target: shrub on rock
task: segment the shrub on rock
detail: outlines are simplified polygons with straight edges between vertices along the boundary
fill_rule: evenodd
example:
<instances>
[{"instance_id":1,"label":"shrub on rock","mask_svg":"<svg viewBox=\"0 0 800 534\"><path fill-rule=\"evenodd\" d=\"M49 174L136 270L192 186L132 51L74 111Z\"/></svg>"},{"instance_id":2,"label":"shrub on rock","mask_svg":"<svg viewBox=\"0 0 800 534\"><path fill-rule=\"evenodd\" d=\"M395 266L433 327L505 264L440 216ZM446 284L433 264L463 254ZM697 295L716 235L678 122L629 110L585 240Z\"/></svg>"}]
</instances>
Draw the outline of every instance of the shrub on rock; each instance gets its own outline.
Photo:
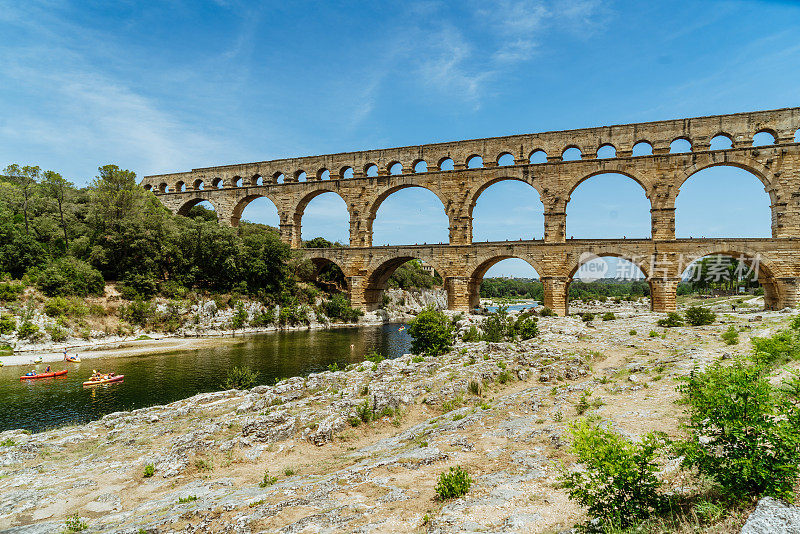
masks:
<instances>
[{"instance_id":1,"label":"shrub on rock","mask_svg":"<svg viewBox=\"0 0 800 534\"><path fill-rule=\"evenodd\" d=\"M686 319L689 324L693 326L711 325L716 319L716 314L707 308L700 306L693 306L688 308L685 312Z\"/></svg>"},{"instance_id":2,"label":"shrub on rock","mask_svg":"<svg viewBox=\"0 0 800 534\"><path fill-rule=\"evenodd\" d=\"M409 323L408 332L412 337L411 348L413 353L435 356L448 352L453 345L454 331L452 323L443 312L428 307L423 310Z\"/></svg>"}]
</instances>

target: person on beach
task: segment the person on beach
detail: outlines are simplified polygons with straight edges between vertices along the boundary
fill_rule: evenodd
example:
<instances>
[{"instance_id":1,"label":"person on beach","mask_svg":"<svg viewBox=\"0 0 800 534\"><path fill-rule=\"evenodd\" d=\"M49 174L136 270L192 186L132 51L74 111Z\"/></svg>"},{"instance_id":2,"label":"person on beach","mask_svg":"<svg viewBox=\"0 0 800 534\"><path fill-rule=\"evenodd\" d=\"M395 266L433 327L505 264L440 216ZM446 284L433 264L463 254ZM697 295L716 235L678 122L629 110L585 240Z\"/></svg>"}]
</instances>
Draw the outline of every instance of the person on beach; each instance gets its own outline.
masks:
<instances>
[{"instance_id":1,"label":"person on beach","mask_svg":"<svg viewBox=\"0 0 800 534\"><path fill-rule=\"evenodd\" d=\"M45 373L50 373L51 371L51 367L48 365L45 371Z\"/></svg>"}]
</instances>

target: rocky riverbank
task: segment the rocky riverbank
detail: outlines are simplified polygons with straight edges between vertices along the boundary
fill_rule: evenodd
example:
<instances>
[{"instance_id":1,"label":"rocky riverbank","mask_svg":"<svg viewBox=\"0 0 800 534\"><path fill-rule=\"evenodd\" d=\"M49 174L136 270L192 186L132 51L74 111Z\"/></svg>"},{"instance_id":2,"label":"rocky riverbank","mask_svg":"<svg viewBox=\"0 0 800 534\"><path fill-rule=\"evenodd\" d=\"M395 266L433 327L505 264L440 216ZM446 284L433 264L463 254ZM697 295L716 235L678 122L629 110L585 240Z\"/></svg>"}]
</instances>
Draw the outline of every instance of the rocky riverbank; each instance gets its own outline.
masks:
<instances>
[{"instance_id":1,"label":"rocky riverbank","mask_svg":"<svg viewBox=\"0 0 800 534\"><path fill-rule=\"evenodd\" d=\"M444 357L406 357L354 365L343 371L318 373L244 391L233 390L198 395L169 405L111 414L89 424L29 435L15 430L0 435L0 527L27 533L61 532L69 515L79 514L93 532L456 532L460 531L543 532L568 528L585 517L556 485L560 462L572 463L565 446L565 427L578 416L578 400L586 394L590 412L632 438L654 429L676 435L681 408L676 403L675 380L697 366L749 350L748 337L767 334L787 324L788 313L764 312L757 315L727 314L712 326L663 329L654 325L659 315L630 309L624 319L586 323L574 318L541 318L539 337L522 343L462 343ZM433 500L438 473L459 464L469 471L475 484L465 497L445 502ZM730 323L742 327L741 343L731 348L721 343L719 335ZM674 477L674 467L666 466L663 477Z\"/></svg>"},{"instance_id":2,"label":"rocky riverbank","mask_svg":"<svg viewBox=\"0 0 800 534\"><path fill-rule=\"evenodd\" d=\"M111 332L107 329L94 329L84 338L69 335L64 339L55 339L51 336L43 335L34 339L27 339L14 335L0 337L0 341L11 347L14 351L4 355L0 350L0 361L4 365L28 365L41 358L43 363L63 361L64 350L71 355L77 354L83 359L133 356L178 350L188 350L226 343L230 338L281 331L367 326L389 323L400 323L409 321L424 308L430 306L436 309L445 309L447 305L446 291L439 289L423 289L411 290L387 289L387 303L382 309L367 313L355 323L345 323L319 316L310 311L309 324L252 326L252 320L265 310L262 304L255 302L246 303L243 308L247 316L240 328L232 329L230 325L235 312L232 308L219 310L213 301L179 310L179 315L197 318L170 332L151 328L136 328L124 333ZM27 320L42 332L49 332L58 322L58 318L52 318L42 311L36 313L24 312L29 314ZM20 325L26 320L21 315L15 317L15 322ZM0 306L0 313L8 312Z\"/></svg>"}]
</instances>

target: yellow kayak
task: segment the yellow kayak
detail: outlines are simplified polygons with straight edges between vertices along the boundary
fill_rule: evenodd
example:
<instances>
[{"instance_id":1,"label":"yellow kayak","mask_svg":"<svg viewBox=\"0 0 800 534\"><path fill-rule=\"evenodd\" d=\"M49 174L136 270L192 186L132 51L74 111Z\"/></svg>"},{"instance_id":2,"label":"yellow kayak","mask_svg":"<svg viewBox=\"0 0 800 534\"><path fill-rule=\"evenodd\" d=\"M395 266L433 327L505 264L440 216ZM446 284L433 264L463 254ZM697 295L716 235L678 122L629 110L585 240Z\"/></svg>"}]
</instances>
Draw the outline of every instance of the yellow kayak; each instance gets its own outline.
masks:
<instances>
[{"instance_id":1,"label":"yellow kayak","mask_svg":"<svg viewBox=\"0 0 800 534\"><path fill-rule=\"evenodd\" d=\"M78 357L69 357L64 361L75 363L80 363L81 361L82 360Z\"/></svg>"}]
</instances>

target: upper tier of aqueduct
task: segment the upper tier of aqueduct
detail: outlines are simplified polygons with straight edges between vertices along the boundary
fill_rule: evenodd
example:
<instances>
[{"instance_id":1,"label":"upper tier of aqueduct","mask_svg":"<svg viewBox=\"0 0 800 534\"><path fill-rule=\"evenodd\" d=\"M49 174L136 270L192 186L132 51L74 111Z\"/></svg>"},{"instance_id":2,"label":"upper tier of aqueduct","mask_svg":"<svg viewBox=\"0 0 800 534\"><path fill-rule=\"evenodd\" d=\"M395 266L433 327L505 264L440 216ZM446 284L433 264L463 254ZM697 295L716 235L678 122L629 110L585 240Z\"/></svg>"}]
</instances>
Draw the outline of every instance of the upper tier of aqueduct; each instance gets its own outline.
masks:
<instances>
[{"instance_id":1,"label":"upper tier of aqueduct","mask_svg":"<svg viewBox=\"0 0 800 534\"><path fill-rule=\"evenodd\" d=\"M800 148L797 137L800 126L800 107L774 110L540 133L295 158L197 169L187 172L144 177L142 186L153 191L168 209L181 215L203 200L213 204L221 224L236 226L245 207L256 198L268 197L279 212L281 237L294 248L300 248L302 215L310 200L324 193L335 192L347 203L350 219L350 246L345 248L297 250L316 264L333 262L343 270L353 306L371 309L378 306L390 275L403 262L417 258L433 266L443 277L450 309L467 310L478 303L479 286L485 272L498 261L513 257L524 259L534 267L544 283L544 303L562 316L567 312L568 288L573 275L589 255L625 257L636 264L648 278L654 311L675 310L675 292L682 272L694 259L711 254L734 255L758 264L758 277L765 290L765 306L778 309L797 304L800 269ZM761 181L770 199L772 238L761 239L675 239L675 201L684 182L700 170L720 164L746 169ZM652 232L650 239L566 240L566 207L575 188L586 179L601 173L618 173L629 177L641 186L651 205ZM472 211L484 189L501 180L520 180L537 189L544 207L544 240L479 243L472 243ZM372 247L372 224L381 203L392 193L411 186L428 189L440 199L449 220L449 244ZM711 150L711 140L721 135L730 141L730 149ZM753 147L754 135L764 132L772 136L773 144ZM565 161L562 155L571 148L580 151L580 160ZM676 140L688 141L689 151L670 151ZM599 159L598 150L604 147L614 155Z\"/></svg>"}]
</instances>

